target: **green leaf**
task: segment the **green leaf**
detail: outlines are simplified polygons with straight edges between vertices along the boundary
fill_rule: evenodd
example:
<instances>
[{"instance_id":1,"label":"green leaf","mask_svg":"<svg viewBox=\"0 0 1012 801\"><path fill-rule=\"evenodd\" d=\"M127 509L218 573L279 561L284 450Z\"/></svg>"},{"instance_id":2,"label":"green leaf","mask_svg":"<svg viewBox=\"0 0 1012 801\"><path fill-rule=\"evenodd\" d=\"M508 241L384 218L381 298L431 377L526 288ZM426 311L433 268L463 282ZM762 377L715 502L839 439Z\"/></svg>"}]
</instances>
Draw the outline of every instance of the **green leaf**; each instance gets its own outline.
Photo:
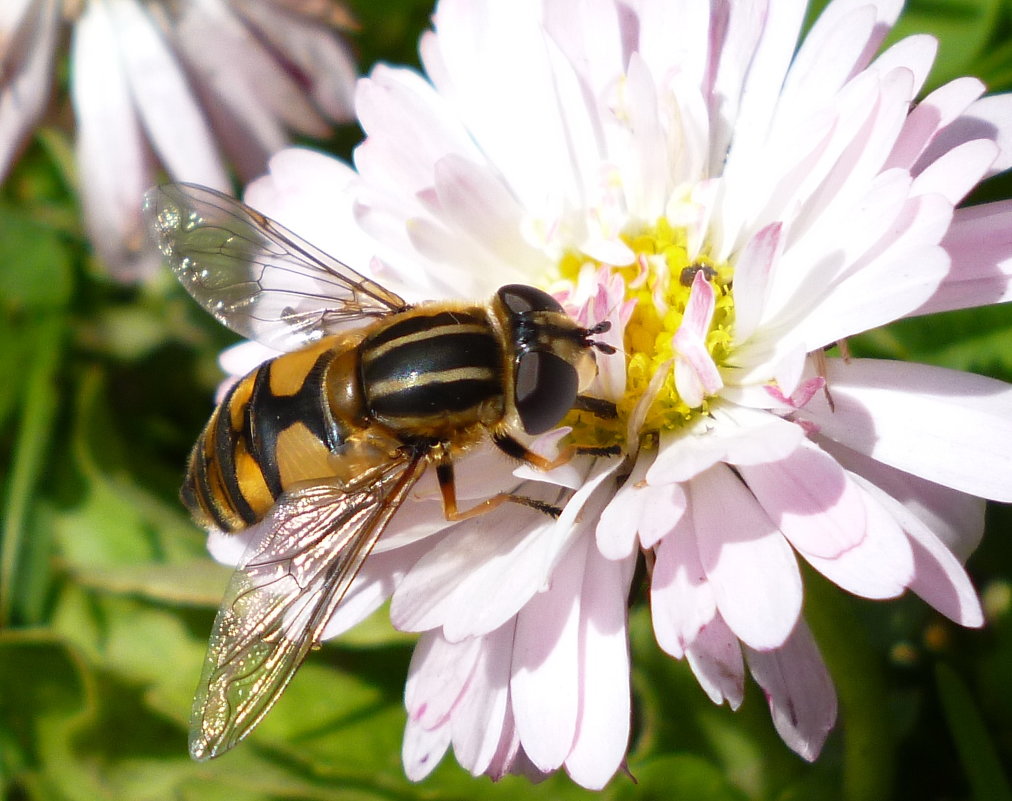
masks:
<instances>
[{"instance_id":1,"label":"green leaf","mask_svg":"<svg viewBox=\"0 0 1012 801\"><path fill-rule=\"evenodd\" d=\"M68 721L77 718L86 708L86 680L80 659L57 637L42 631L6 631L0 633L0 763L0 775L14 776L40 765L42 747L41 742L62 732Z\"/></svg>"},{"instance_id":2,"label":"green leaf","mask_svg":"<svg viewBox=\"0 0 1012 801\"><path fill-rule=\"evenodd\" d=\"M696 755L688 754L676 754L661 757L637 764L633 774L636 783L617 781L614 797L620 801L670 801L674 799L691 799L695 801L742 801L748 797L739 789L733 786L719 769L709 762Z\"/></svg>"},{"instance_id":3,"label":"green leaf","mask_svg":"<svg viewBox=\"0 0 1012 801\"><path fill-rule=\"evenodd\" d=\"M40 577L27 575L22 569L22 562L37 563L38 559L27 558L27 549L48 550L49 544L42 528L29 535L28 524L37 486L41 479L56 417L59 394L55 383L65 335L64 321L57 315L45 315L30 328L32 351L21 402L21 424L16 438L7 487L7 500L3 518L0 551L0 626L6 623L17 606L17 598L38 594L37 587L31 586Z\"/></svg>"},{"instance_id":4,"label":"green leaf","mask_svg":"<svg viewBox=\"0 0 1012 801\"><path fill-rule=\"evenodd\" d=\"M968 689L953 669L944 664L936 666L936 683L950 731L960 755L960 759L972 790L972 798L978 801L1012 801L1012 788L998 758L995 743L989 735L980 714Z\"/></svg>"},{"instance_id":5,"label":"green leaf","mask_svg":"<svg viewBox=\"0 0 1012 801\"><path fill-rule=\"evenodd\" d=\"M939 38L938 55L930 77L930 86L937 86L962 75L971 74L975 61L988 46L1003 7L1003 0L908 0L897 24L887 39L886 46L910 35L927 33Z\"/></svg>"},{"instance_id":6,"label":"green leaf","mask_svg":"<svg viewBox=\"0 0 1012 801\"><path fill-rule=\"evenodd\" d=\"M37 312L62 308L69 302L73 287L70 252L62 234L52 227L42 224L15 207L0 203L0 303L8 311L26 311Z\"/></svg>"}]
</instances>

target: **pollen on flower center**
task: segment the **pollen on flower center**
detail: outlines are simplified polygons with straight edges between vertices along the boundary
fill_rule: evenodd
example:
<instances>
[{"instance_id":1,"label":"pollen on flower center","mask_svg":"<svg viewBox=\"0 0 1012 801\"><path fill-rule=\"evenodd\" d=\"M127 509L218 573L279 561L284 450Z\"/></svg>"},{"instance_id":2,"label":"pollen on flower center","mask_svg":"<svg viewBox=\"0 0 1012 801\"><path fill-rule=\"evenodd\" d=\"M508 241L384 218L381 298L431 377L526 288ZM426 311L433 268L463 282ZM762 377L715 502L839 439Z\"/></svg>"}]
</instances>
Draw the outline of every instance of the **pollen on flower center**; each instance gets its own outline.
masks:
<instances>
[{"instance_id":1,"label":"pollen on flower center","mask_svg":"<svg viewBox=\"0 0 1012 801\"><path fill-rule=\"evenodd\" d=\"M734 307L732 290L733 266L728 263L716 263L704 255L688 256L686 229L674 227L663 218L654 225L622 236L637 258L625 268L604 265L574 251L563 257L559 266L562 277L575 282L580 272L591 267L622 277L625 285L625 299L635 304L623 334L627 373L626 392L617 402L619 420L608 426L584 413L574 412L565 422L574 427L574 438L609 445L624 439L630 419L643 420L638 426L640 446L655 444L658 433L680 428L708 410L708 400L720 386L717 370L727 359L732 345Z\"/></svg>"}]
</instances>

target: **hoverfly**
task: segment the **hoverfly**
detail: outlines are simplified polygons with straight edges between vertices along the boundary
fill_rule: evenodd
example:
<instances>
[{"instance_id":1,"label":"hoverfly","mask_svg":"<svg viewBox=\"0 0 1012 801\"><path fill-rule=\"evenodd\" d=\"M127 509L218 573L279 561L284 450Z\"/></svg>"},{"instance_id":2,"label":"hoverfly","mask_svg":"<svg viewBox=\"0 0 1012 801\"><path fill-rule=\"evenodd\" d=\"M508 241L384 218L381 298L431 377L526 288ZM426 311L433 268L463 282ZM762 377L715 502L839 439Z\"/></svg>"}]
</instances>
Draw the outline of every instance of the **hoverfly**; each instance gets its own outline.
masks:
<instances>
[{"instance_id":1,"label":"hoverfly","mask_svg":"<svg viewBox=\"0 0 1012 801\"><path fill-rule=\"evenodd\" d=\"M575 407L604 417L616 414L612 403L579 394L594 376L595 353L614 354L613 347L592 338L610 329L607 321L584 329L548 293L526 285L505 285L485 304L430 302L413 306L242 203L208 188L172 183L150 190L145 199L145 213L158 246L187 291L210 313L237 333L287 353L268 361L237 382L211 416L192 451L181 497L199 523L230 534L258 527L229 584L213 629L191 716L190 753L199 760L214 757L231 748L260 722L310 651L390 520L429 465L434 465L446 519L454 522L514 501L557 516L559 509L533 499L502 492L463 512L457 506L453 460L485 436L508 455L545 471L567 460L567 454L554 461L530 451L518 437L546 432Z\"/></svg>"}]
</instances>

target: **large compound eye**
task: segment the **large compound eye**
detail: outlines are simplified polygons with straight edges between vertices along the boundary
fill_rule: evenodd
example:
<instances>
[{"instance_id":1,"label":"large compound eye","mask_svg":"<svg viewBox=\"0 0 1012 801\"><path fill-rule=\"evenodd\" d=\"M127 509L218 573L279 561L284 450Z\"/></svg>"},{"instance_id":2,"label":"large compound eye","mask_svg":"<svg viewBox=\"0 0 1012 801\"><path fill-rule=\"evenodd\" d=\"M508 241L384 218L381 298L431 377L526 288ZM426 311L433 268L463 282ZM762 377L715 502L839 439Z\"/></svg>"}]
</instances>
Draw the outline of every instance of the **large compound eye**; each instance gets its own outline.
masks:
<instances>
[{"instance_id":1,"label":"large compound eye","mask_svg":"<svg viewBox=\"0 0 1012 801\"><path fill-rule=\"evenodd\" d=\"M535 435L545 432L557 424L573 406L578 392L579 377L576 369L566 361L553 353L544 351L529 351L521 355L516 369L515 405L524 429L528 434Z\"/></svg>"},{"instance_id":2,"label":"large compound eye","mask_svg":"<svg viewBox=\"0 0 1012 801\"><path fill-rule=\"evenodd\" d=\"M563 308L556 299L544 291L530 286L519 284L512 284L501 287L498 291L498 297L510 312L515 315L521 315L536 311L542 311L563 312Z\"/></svg>"}]
</instances>

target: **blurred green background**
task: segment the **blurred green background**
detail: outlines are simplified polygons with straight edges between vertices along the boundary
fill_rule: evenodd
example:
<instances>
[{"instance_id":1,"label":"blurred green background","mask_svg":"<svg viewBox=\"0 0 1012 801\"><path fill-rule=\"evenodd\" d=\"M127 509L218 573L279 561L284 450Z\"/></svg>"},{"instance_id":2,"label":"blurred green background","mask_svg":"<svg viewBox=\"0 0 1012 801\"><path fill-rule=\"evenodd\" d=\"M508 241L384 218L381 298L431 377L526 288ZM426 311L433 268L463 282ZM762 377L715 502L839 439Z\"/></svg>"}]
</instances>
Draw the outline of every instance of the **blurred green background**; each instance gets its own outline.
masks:
<instances>
[{"instance_id":1,"label":"blurred green background","mask_svg":"<svg viewBox=\"0 0 1012 801\"><path fill-rule=\"evenodd\" d=\"M77 205L70 131L54 123L39 132L0 193L0 538L0 798L150 800L590 798L561 774L537 786L511 777L498 784L468 776L449 756L427 781L413 786L401 771L402 688L413 641L391 630L382 614L312 656L268 719L245 744L213 763L195 764L186 755L186 722L214 611L228 574L205 557L204 538L176 502L186 456L211 407L219 350L235 340L192 303L168 272L148 286L127 289L104 278L83 236ZM875 604L851 598L808 574L806 610L837 683L842 719L817 763L808 765L788 750L773 732L763 695L753 683L738 714L711 705L683 664L669 659L655 646L639 586L631 617L635 715L628 776L618 775L601 795L610 799L1012 799L1012 515L1007 507L990 508L985 542L968 563L990 618L984 631L962 631L914 598ZM923 0L909 3L898 33L931 32L942 40L930 87L962 74L978 74L995 92L1012 90L1012 8L1006 0ZM903 322L853 341L855 352L941 364L1012 380L1012 306ZM428 0L357 0L349 4L363 27L351 37L365 71L377 60L415 64L417 38L432 11ZM361 135L352 125L323 146L346 158ZM980 189L973 201L1012 197L1012 182L999 177ZM65 86L60 85L51 119L69 119Z\"/></svg>"}]
</instances>

